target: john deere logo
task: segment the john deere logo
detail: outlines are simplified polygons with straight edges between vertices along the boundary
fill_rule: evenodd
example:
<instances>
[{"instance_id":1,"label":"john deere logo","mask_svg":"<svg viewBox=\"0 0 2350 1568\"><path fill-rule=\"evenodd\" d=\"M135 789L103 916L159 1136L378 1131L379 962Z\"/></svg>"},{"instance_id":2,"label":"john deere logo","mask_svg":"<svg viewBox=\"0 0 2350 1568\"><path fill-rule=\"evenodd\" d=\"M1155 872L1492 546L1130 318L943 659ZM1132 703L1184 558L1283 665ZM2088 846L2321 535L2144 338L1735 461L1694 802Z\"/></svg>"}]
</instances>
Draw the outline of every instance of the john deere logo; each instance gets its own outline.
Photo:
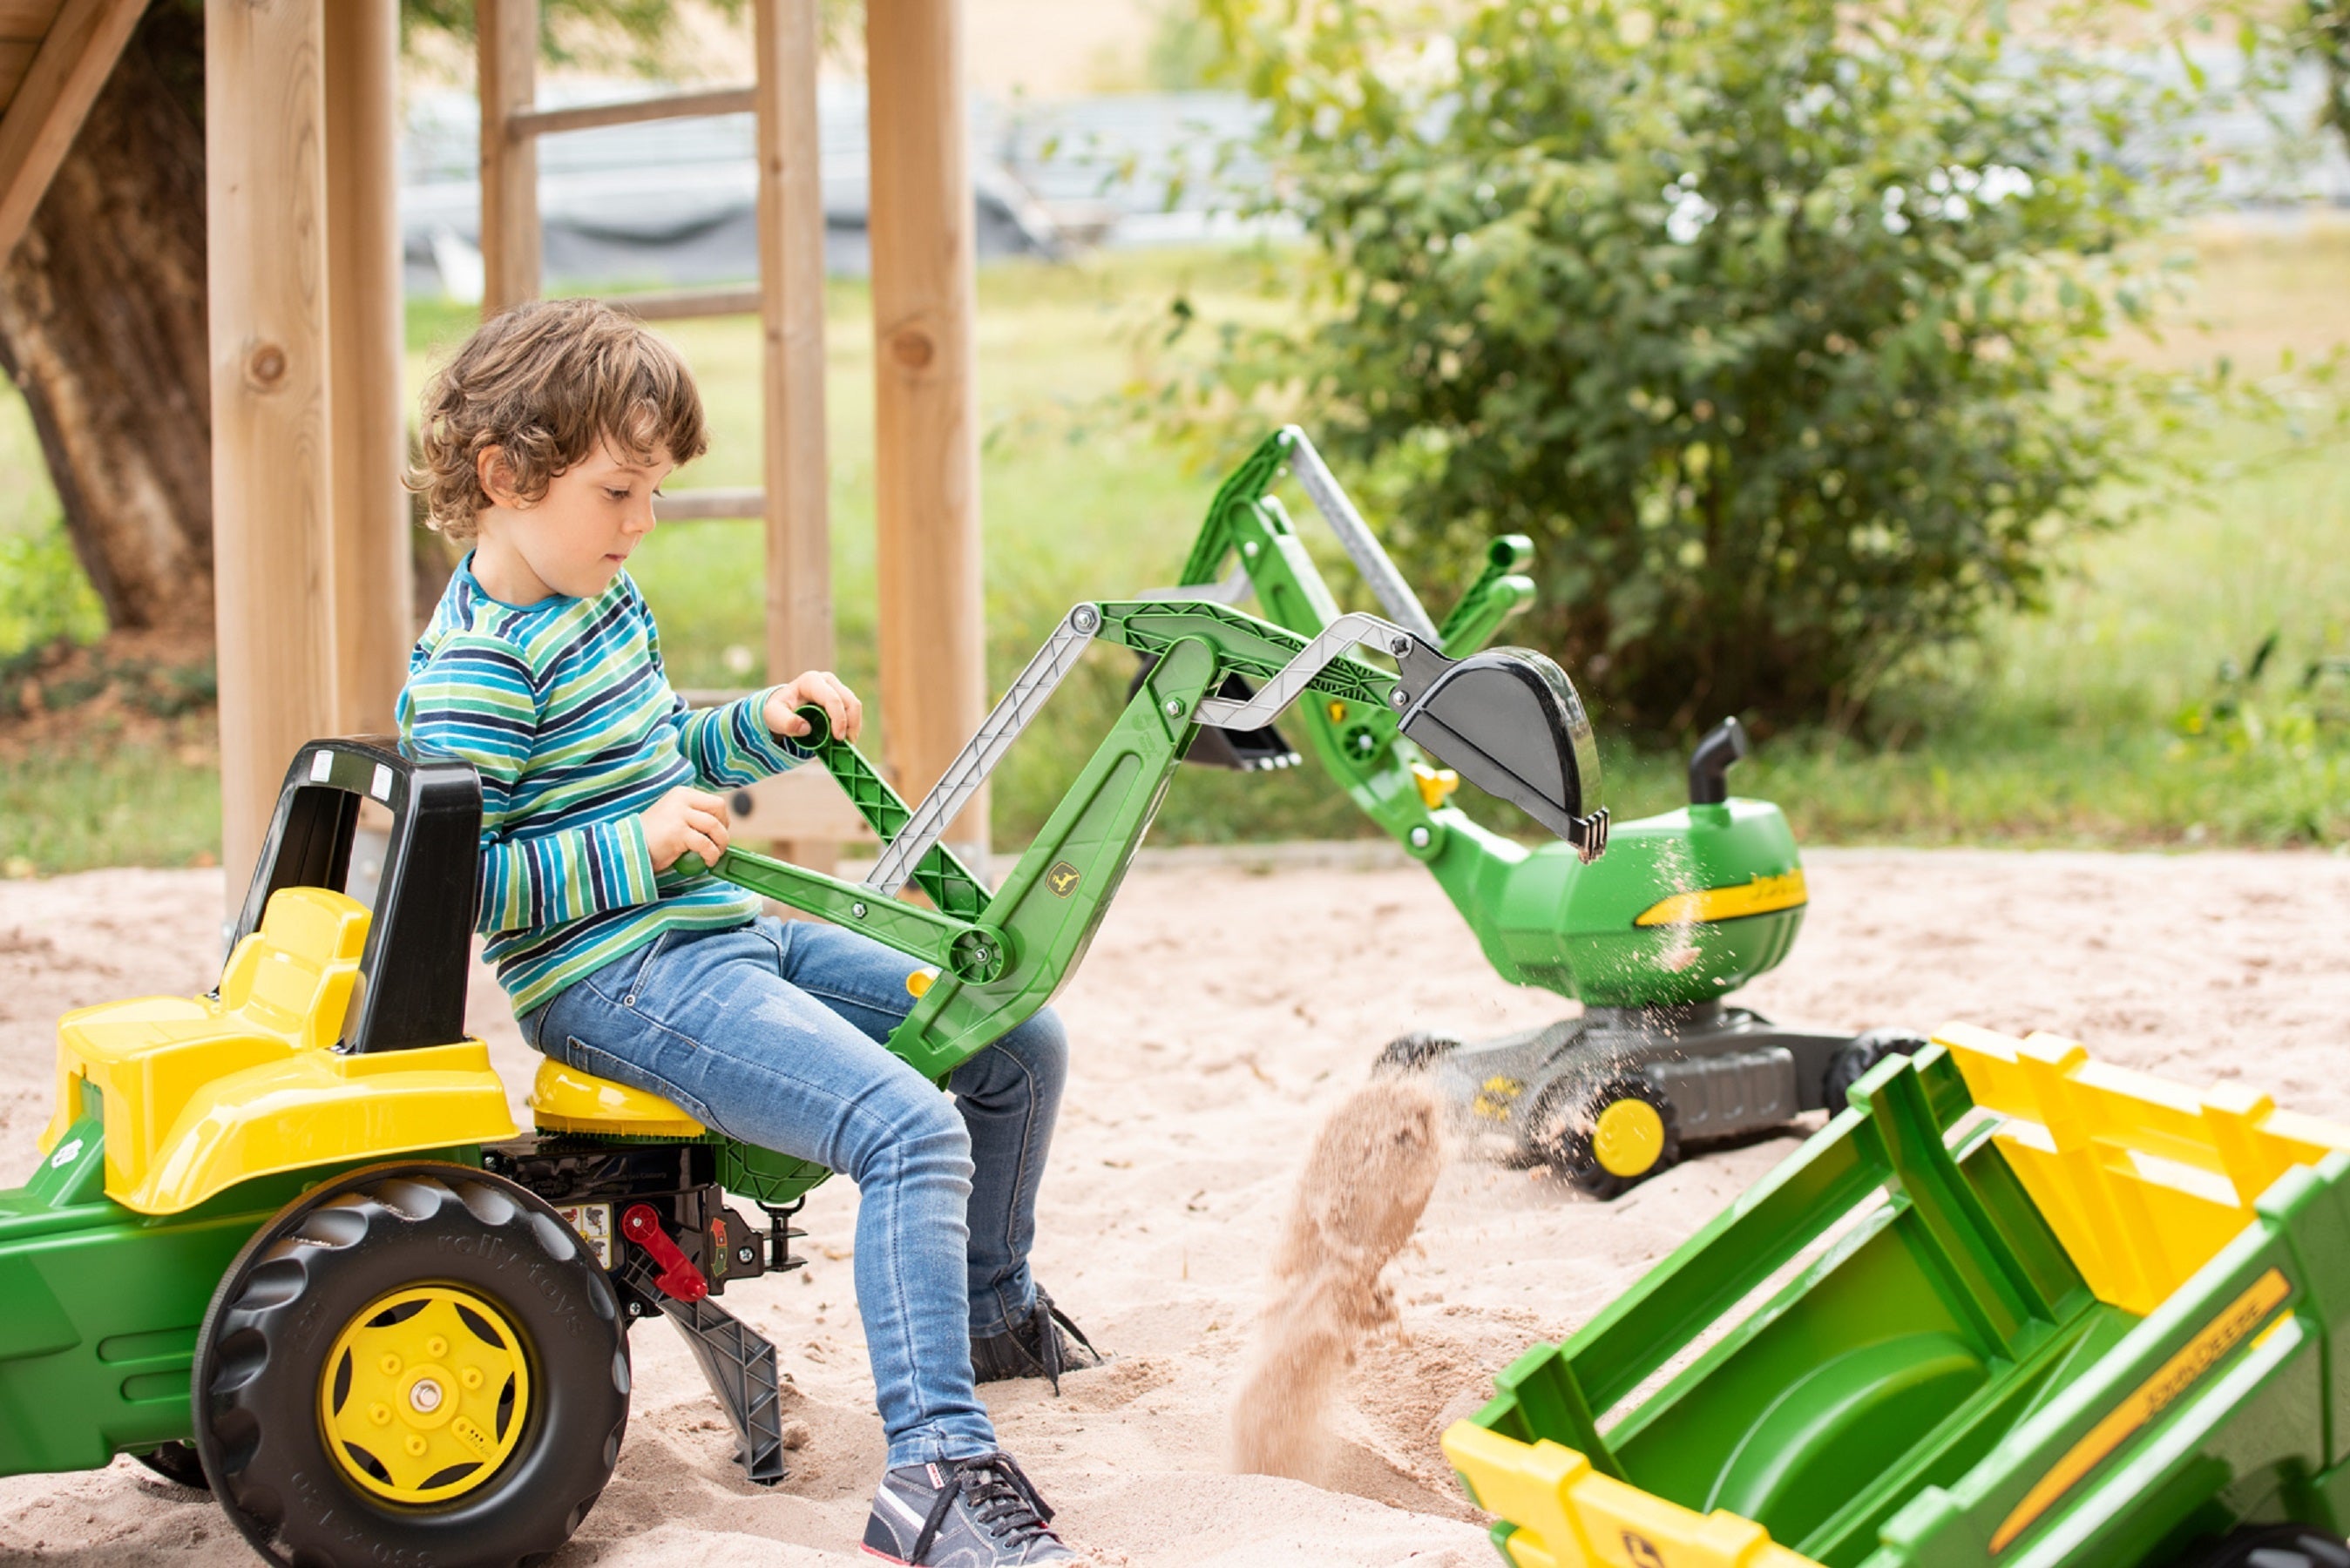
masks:
<instances>
[{"instance_id":1,"label":"john deere logo","mask_svg":"<svg viewBox=\"0 0 2350 1568\"><path fill-rule=\"evenodd\" d=\"M1066 898L1076 890L1081 880L1081 871L1064 859L1051 867L1046 875L1047 883L1051 892Z\"/></svg>"},{"instance_id":2,"label":"john deere logo","mask_svg":"<svg viewBox=\"0 0 2350 1568\"><path fill-rule=\"evenodd\" d=\"M1665 1559L1657 1546L1646 1538L1627 1530L1620 1532L1628 1560L1638 1568L1665 1568Z\"/></svg>"}]
</instances>

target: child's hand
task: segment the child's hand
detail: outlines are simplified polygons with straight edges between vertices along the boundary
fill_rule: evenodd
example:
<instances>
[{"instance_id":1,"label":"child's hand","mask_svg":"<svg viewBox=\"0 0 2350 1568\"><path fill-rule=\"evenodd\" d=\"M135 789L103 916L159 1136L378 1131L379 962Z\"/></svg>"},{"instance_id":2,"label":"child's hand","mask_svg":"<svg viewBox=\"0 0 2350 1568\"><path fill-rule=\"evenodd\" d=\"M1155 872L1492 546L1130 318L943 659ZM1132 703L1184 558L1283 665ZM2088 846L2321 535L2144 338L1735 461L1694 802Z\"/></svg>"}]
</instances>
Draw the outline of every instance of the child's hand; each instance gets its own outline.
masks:
<instances>
[{"instance_id":1,"label":"child's hand","mask_svg":"<svg viewBox=\"0 0 2350 1568\"><path fill-rule=\"evenodd\" d=\"M671 789L642 815L643 828L652 864L657 871L667 869L685 854L692 851L712 865L727 846L729 836L729 811L725 800L719 795L685 785Z\"/></svg>"},{"instance_id":2,"label":"child's hand","mask_svg":"<svg viewBox=\"0 0 2350 1568\"><path fill-rule=\"evenodd\" d=\"M800 706L813 702L826 710L834 738L853 742L862 728L862 701L830 671L808 671L772 691L762 715L772 734L794 739L808 733L809 725L794 711Z\"/></svg>"}]
</instances>

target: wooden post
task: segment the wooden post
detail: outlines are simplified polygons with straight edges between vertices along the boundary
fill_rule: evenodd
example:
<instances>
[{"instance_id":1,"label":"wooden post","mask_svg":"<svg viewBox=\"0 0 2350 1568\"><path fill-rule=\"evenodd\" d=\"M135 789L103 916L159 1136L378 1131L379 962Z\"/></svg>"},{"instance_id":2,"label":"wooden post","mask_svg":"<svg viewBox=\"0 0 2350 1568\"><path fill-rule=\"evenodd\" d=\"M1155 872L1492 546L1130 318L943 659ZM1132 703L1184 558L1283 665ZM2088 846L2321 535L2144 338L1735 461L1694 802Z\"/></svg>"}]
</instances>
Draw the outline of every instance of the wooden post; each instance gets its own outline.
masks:
<instances>
[{"instance_id":1,"label":"wooden post","mask_svg":"<svg viewBox=\"0 0 2350 1568\"><path fill-rule=\"evenodd\" d=\"M882 710L887 765L901 793L914 797L932 785L984 715L986 691L975 405L973 195L968 170L959 0L868 0L867 14L873 309L877 334L876 496ZM988 835L984 792L949 831L958 844L983 850Z\"/></svg>"},{"instance_id":2,"label":"wooden post","mask_svg":"<svg viewBox=\"0 0 2350 1568\"><path fill-rule=\"evenodd\" d=\"M530 109L535 101L540 11L539 0L477 0L477 47L480 117L481 249L484 266L484 317L538 296L541 283L541 237L536 188L537 164L536 138L514 136L507 122L510 114Z\"/></svg>"},{"instance_id":3,"label":"wooden post","mask_svg":"<svg viewBox=\"0 0 2350 1568\"><path fill-rule=\"evenodd\" d=\"M408 497L399 479L406 451L402 405L402 278L397 213L398 0L330 0L325 20L330 354L338 710L336 728L345 732L390 733L396 727L394 708L413 637L413 597Z\"/></svg>"},{"instance_id":4,"label":"wooden post","mask_svg":"<svg viewBox=\"0 0 2350 1568\"><path fill-rule=\"evenodd\" d=\"M759 181L757 200L763 337L763 452L764 477L766 667L771 682L833 665L835 653L828 515L825 326L825 242L816 95L820 50L819 0L754 0L754 30ZM828 871L836 858L834 844L794 839L784 846L785 857Z\"/></svg>"},{"instance_id":5,"label":"wooden post","mask_svg":"<svg viewBox=\"0 0 2350 1568\"><path fill-rule=\"evenodd\" d=\"M223 859L233 904L248 879L284 771L301 742L334 729L337 696L328 375L322 0L206 0L206 138L216 623L224 819Z\"/></svg>"}]
</instances>

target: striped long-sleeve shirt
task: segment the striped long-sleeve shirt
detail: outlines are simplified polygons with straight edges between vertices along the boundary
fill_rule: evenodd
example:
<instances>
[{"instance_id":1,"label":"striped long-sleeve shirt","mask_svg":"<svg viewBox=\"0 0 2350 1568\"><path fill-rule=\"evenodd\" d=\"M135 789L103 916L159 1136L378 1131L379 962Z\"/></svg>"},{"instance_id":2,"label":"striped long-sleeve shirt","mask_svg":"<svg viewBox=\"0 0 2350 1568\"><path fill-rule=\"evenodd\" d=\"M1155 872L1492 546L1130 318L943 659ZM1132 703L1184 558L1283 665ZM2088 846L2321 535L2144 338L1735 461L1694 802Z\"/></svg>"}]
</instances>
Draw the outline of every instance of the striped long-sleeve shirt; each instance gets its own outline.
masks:
<instances>
[{"instance_id":1,"label":"striped long-sleeve shirt","mask_svg":"<svg viewBox=\"0 0 2350 1568\"><path fill-rule=\"evenodd\" d=\"M574 981L673 928L718 929L744 923L760 911L757 896L713 877L656 877L640 815L674 786L731 789L785 770L808 753L764 727L762 692L714 709L691 711L667 683L650 610L625 571L593 599L555 596L523 607L492 599L473 575L470 555L453 576L415 650L397 710L402 735L420 750L472 763L484 786L481 888L476 923L517 1013L529 1011Z\"/></svg>"}]
</instances>

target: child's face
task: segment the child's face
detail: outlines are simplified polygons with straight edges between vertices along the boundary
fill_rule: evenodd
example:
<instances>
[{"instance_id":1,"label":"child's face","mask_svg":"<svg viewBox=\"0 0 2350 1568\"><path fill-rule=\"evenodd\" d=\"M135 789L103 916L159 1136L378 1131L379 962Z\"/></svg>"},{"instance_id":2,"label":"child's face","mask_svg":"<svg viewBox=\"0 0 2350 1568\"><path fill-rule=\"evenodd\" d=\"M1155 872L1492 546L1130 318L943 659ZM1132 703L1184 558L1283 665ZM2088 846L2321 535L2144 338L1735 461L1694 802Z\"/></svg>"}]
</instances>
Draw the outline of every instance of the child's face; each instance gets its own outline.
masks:
<instances>
[{"instance_id":1,"label":"child's face","mask_svg":"<svg viewBox=\"0 0 2350 1568\"><path fill-rule=\"evenodd\" d=\"M601 441L584 459L551 481L545 495L532 503L519 499L494 448L482 456L482 481L494 504L481 515L474 572L493 596L513 603L531 603L552 593L588 598L602 592L655 524L651 504L656 488L675 466L665 450L645 461L617 455Z\"/></svg>"}]
</instances>

